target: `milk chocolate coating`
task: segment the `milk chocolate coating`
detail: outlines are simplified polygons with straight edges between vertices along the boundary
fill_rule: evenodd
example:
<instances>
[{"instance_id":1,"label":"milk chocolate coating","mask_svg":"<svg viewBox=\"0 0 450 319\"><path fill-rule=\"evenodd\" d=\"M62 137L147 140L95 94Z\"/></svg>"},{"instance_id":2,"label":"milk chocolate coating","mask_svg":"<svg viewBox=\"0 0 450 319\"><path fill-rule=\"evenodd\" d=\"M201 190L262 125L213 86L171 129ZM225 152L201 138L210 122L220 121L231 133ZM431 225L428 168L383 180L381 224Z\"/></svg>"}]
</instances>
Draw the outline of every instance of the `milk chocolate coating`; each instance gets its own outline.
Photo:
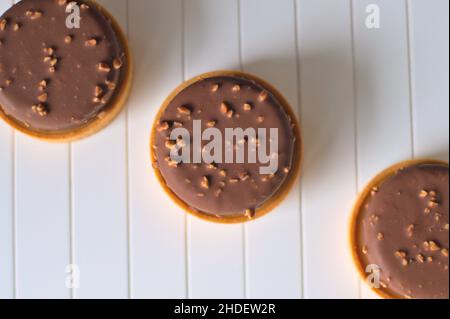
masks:
<instances>
[{"instance_id":1,"label":"milk chocolate coating","mask_svg":"<svg viewBox=\"0 0 450 319\"><path fill-rule=\"evenodd\" d=\"M380 266L382 287L387 294L396 298L443 299L449 299L449 274L448 265L449 229L449 171L448 166L435 164L424 164L405 168L399 171L372 191L372 196L366 201L366 205L359 217L358 246L361 260L365 266L372 264Z\"/></svg>"},{"instance_id":2,"label":"milk chocolate coating","mask_svg":"<svg viewBox=\"0 0 450 319\"><path fill-rule=\"evenodd\" d=\"M170 129L155 132L154 144L157 166L168 188L174 192L187 206L196 211L218 217L242 216L253 217L252 213L273 196L286 180L293 164L294 152L296 137L293 130L294 125L284 108L273 94L260 84L244 77L237 76L219 76L200 80L181 91L167 106L162 113L158 123L169 123ZM206 164L183 163L175 167L171 167L167 161L170 151L165 144L177 122L189 131L192 138L193 120L202 120L202 131L208 128L208 122L215 121L214 127L220 130L224 138L226 128L255 128L266 128L268 133L270 128L277 128L279 137L278 161L278 171L273 175L261 175L259 169L262 163L248 163L247 156L244 164L219 162L215 167L210 167ZM233 113L231 117L223 112L220 105L224 102ZM184 106L190 110L190 114L181 114L178 108ZM210 187L201 186L206 176ZM247 150L247 142L241 146ZM260 98L267 93L267 99ZM202 147L209 142L202 141ZM226 172L226 177L220 172Z\"/></svg>"},{"instance_id":3,"label":"milk chocolate coating","mask_svg":"<svg viewBox=\"0 0 450 319\"><path fill-rule=\"evenodd\" d=\"M0 32L0 111L29 129L40 131L70 131L86 124L100 116L103 111L107 110L110 101L121 84L127 65L124 49L106 15L94 4L88 1L76 1L80 8L80 29L66 27L66 20L71 13L66 13L66 5L72 1L50 0L23 0L8 10L0 19L5 26ZM98 67L100 63L104 63L103 68Z\"/></svg>"}]
</instances>

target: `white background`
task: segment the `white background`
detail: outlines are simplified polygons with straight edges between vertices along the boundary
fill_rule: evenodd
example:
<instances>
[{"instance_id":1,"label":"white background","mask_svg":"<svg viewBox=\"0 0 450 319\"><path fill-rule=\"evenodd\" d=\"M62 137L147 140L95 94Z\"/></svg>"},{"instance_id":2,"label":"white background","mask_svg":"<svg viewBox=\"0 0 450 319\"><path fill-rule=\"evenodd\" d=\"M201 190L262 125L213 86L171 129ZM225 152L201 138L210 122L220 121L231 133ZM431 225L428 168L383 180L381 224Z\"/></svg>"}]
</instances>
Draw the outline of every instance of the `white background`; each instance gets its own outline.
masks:
<instances>
[{"instance_id":1,"label":"white background","mask_svg":"<svg viewBox=\"0 0 450 319\"><path fill-rule=\"evenodd\" d=\"M0 123L0 298L353 298L373 296L358 280L349 257L347 239L349 213L356 194L373 175L395 162L416 157L448 158L449 140L449 33L449 0L122 0L101 0L128 33L136 64L134 88L126 109L112 125L93 137L73 144L53 145L31 139ZM267 79L280 89L300 115L305 148L305 159L300 183L281 206L265 218L246 225L223 226L207 223L186 215L170 201L157 184L150 165L148 145L151 124L161 102L182 81L205 71L240 68ZM366 5L376 3L381 8L381 29L369 29L365 27ZM73 263L79 266L81 289L66 289L66 266ZM0 0L1 11L11 6L10 0Z\"/></svg>"}]
</instances>

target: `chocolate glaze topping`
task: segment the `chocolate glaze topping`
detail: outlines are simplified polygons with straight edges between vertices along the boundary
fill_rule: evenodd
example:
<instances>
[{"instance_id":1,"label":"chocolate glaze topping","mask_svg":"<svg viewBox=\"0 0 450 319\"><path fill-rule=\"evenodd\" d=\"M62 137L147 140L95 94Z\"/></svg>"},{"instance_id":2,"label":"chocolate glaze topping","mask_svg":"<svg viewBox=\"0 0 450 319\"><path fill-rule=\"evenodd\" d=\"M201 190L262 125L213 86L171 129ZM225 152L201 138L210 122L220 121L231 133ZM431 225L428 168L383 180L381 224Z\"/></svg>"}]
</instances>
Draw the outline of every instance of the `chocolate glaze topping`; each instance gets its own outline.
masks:
<instances>
[{"instance_id":1,"label":"chocolate glaze topping","mask_svg":"<svg viewBox=\"0 0 450 319\"><path fill-rule=\"evenodd\" d=\"M217 217L244 216L253 218L256 210L274 195L285 182L293 164L296 141L293 122L275 96L259 83L239 75L231 76L226 75L202 79L189 86L176 95L163 111L157 122L154 139L154 163L168 188L191 209ZM238 147L244 147L246 156L245 163L225 163L223 156L222 163L205 164L183 163L177 165L171 162L169 157L171 144L167 142L173 128L182 127L189 131L192 141L193 120L202 120L202 131L211 127L219 129L224 137L225 128L255 128L278 128L278 154L270 154L278 157L278 169L275 174L261 175L259 170L261 163L248 163L248 140L235 141L234 153ZM201 141L202 148L209 142ZM269 143L269 132L266 142ZM194 150L191 144L191 155ZM226 145L221 149L225 150Z\"/></svg>"},{"instance_id":2,"label":"chocolate glaze topping","mask_svg":"<svg viewBox=\"0 0 450 319\"><path fill-rule=\"evenodd\" d=\"M98 6L89 1L74 1L79 5L81 20L79 29L66 27L66 20L71 13L66 13L66 6L72 1L62 0L22 0L6 12L0 19L0 111L29 129L43 131L63 131L75 129L102 115L121 83L127 63L123 48L110 21Z\"/></svg>"},{"instance_id":3,"label":"chocolate glaze topping","mask_svg":"<svg viewBox=\"0 0 450 319\"><path fill-rule=\"evenodd\" d=\"M448 268L449 228L449 166L434 164L406 167L372 190L372 195L367 200L358 220L357 238L360 258L365 267L370 264L374 264L380 267L381 287L388 295L398 298L449 298L449 272Z\"/></svg>"}]
</instances>

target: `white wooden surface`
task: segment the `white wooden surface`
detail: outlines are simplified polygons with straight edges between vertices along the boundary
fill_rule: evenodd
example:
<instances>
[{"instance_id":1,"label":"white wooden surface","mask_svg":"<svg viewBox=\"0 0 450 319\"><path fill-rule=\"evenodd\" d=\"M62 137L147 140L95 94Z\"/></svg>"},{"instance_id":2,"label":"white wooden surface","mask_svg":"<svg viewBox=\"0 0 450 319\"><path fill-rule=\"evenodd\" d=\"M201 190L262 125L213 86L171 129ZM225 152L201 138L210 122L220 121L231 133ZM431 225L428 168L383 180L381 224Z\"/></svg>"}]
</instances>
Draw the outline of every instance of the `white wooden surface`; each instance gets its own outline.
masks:
<instances>
[{"instance_id":1,"label":"white wooden surface","mask_svg":"<svg viewBox=\"0 0 450 319\"><path fill-rule=\"evenodd\" d=\"M448 0L101 0L128 33L136 64L134 88L126 109L114 123L96 136L68 145L53 145L35 141L0 123L0 298L370 298L374 297L357 278L348 255L347 230L349 211L357 193L371 177L386 166L411 157L434 157L448 160L449 146ZM282 205L267 217L246 225L225 226L206 223L186 215L170 202L158 185L150 167L148 141L152 121L161 102L181 81L202 72L224 69L240 69L262 76L279 88L300 116L305 148L305 158L301 181ZM380 7L380 29L368 29L365 23L369 3ZM76 264L80 271L80 289L66 288L66 266ZM11 4L11 0L0 0L0 10L4 12Z\"/></svg>"}]
</instances>

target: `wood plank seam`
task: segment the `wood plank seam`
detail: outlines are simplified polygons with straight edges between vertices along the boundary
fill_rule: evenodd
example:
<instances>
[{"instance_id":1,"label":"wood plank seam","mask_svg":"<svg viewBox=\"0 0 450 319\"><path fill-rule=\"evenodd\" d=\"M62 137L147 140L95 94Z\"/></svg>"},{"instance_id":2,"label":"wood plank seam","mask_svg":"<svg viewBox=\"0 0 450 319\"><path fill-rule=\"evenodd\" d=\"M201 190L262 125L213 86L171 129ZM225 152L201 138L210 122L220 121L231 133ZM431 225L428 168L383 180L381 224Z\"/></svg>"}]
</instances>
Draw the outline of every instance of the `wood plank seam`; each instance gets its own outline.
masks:
<instances>
[{"instance_id":1,"label":"wood plank seam","mask_svg":"<svg viewBox=\"0 0 450 319\"><path fill-rule=\"evenodd\" d=\"M410 0L405 0L406 20L407 40L408 62L409 89L410 110L411 132L411 150L412 154L411 155L414 160L416 153L415 144L414 113L414 90L415 86L414 79L413 54L412 45L412 34L413 30L412 21L413 17L411 14L411 4Z\"/></svg>"},{"instance_id":2,"label":"wood plank seam","mask_svg":"<svg viewBox=\"0 0 450 319\"><path fill-rule=\"evenodd\" d=\"M299 115L299 122L302 115L301 94L300 90L301 86L301 69L300 54L299 31L299 22L298 11L299 7L298 0L293 0L294 14L294 28L295 44L296 66L297 88L297 100ZM303 255L304 251L304 241L303 220L302 191L302 180L300 180L299 205L299 221L300 221L299 225L300 231L299 230L300 252L300 264L301 268L300 275L300 297L303 299L305 296L305 284L304 280L305 276L305 265L304 261L305 259Z\"/></svg>"},{"instance_id":3,"label":"wood plank seam","mask_svg":"<svg viewBox=\"0 0 450 319\"><path fill-rule=\"evenodd\" d=\"M184 212L184 237L185 243L184 247L185 251L185 294L187 299L190 299L192 295L191 288L191 279L190 266L191 258L190 260L189 239L190 230L189 223L189 218L188 213ZM181 43L181 68L183 82L187 80L186 41L186 8L185 1L181 0Z\"/></svg>"},{"instance_id":4,"label":"wood plank seam","mask_svg":"<svg viewBox=\"0 0 450 319\"><path fill-rule=\"evenodd\" d=\"M133 299L132 272L132 250L131 219L130 184L130 159L129 146L130 142L129 140L130 136L129 131L129 107L126 105L125 110L125 153L126 189L126 215L127 243L127 262L128 272L127 270L128 289L127 293L128 295L128 299ZM128 39L130 38L130 29L129 25L130 17L129 0L126 0L126 28L125 32Z\"/></svg>"},{"instance_id":5,"label":"wood plank seam","mask_svg":"<svg viewBox=\"0 0 450 319\"><path fill-rule=\"evenodd\" d=\"M355 171L355 183L356 187L355 192L355 196L357 196L359 192L360 187L359 182L359 167L358 144L358 116L357 97L356 74L355 48L355 28L354 5L354 0L350 0L351 37L352 64L353 72L352 70L353 82L353 92L354 114L354 149ZM358 298L362 300L362 286L363 282L360 281L358 285Z\"/></svg>"}]
</instances>

